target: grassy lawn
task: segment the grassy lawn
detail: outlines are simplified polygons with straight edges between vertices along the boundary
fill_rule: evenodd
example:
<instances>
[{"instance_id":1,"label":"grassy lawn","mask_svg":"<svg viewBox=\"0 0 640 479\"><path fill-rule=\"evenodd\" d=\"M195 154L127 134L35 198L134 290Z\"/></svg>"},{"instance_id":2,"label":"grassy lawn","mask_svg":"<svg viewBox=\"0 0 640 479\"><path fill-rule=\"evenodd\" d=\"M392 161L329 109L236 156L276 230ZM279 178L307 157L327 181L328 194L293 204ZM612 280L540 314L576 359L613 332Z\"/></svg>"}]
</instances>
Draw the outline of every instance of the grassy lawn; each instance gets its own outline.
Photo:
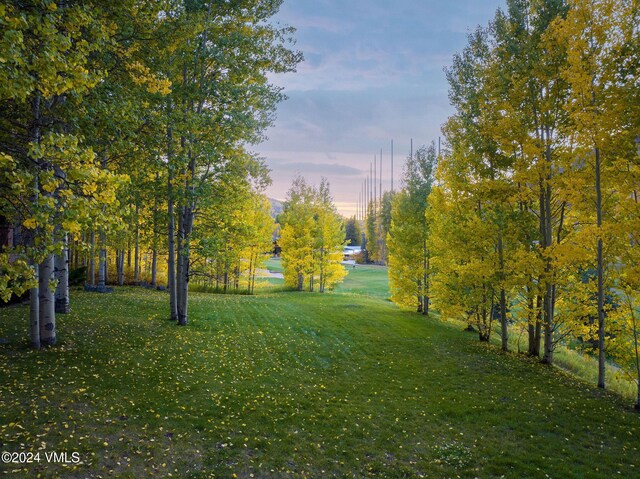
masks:
<instances>
[{"instance_id":1,"label":"grassy lawn","mask_svg":"<svg viewBox=\"0 0 640 479\"><path fill-rule=\"evenodd\" d=\"M44 477L309 478L527 477L578 478L638 477L640 464L640 418L613 395L601 392L554 369L513 355L503 355L451 324L426 320L380 299L383 288L378 284L371 295L268 292L252 297L193 293L190 304L191 325L181 329L166 320L167 293L120 287L111 295L73 292L73 313L59 319L60 344L48 351L36 352L26 349L27 309L22 307L0 309L0 336L12 342L0 347L0 450L41 452L41 463L0 465L1 473L18 478ZM358 267L340 291L356 293L376 271ZM79 452L81 465L45 463L43 453L50 452Z\"/></svg>"},{"instance_id":2,"label":"grassy lawn","mask_svg":"<svg viewBox=\"0 0 640 479\"><path fill-rule=\"evenodd\" d=\"M346 266L348 273L343 282L336 287L335 292L347 294L364 295L387 300L390 295L387 272L387 267L368 265L358 265L354 268L351 266ZM272 272L283 272L282 263L281 258L269 258L266 263L265 268ZM269 278L265 282L265 278L260 278L261 286L266 288L285 285L283 279Z\"/></svg>"},{"instance_id":3,"label":"grassy lawn","mask_svg":"<svg viewBox=\"0 0 640 479\"><path fill-rule=\"evenodd\" d=\"M278 272L282 273L283 271L282 262L281 258L276 258L272 257L267 260L265 264L265 268L274 273Z\"/></svg>"},{"instance_id":4,"label":"grassy lawn","mask_svg":"<svg viewBox=\"0 0 640 479\"><path fill-rule=\"evenodd\" d=\"M336 292L347 293L370 296L382 299L388 299L390 295L388 282L387 267L368 265L358 265L354 268L350 266L348 268L348 274L343 283L336 288Z\"/></svg>"},{"instance_id":5,"label":"grassy lawn","mask_svg":"<svg viewBox=\"0 0 640 479\"><path fill-rule=\"evenodd\" d=\"M348 265L347 269L349 272L343 283L336 287L336 292L341 293L348 293L369 296L381 299L388 299L390 295L389 290L389 281L387 277L387 268L383 266L364 265L360 264L354 268Z\"/></svg>"}]
</instances>

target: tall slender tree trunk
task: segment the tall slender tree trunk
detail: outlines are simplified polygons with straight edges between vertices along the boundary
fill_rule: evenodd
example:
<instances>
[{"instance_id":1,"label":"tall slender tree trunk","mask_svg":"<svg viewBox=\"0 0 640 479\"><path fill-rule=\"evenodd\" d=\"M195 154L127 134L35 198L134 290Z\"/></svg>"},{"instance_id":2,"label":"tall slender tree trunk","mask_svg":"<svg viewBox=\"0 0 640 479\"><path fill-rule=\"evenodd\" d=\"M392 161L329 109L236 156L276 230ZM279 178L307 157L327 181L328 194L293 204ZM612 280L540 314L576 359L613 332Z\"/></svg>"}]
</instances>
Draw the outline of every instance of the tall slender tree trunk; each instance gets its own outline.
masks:
<instances>
[{"instance_id":1,"label":"tall slender tree trunk","mask_svg":"<svg viewBox=\"0 0 640 479\"><path fill-rule=\"evenodd\" d=\"M223 276L223 293L227 294L227 290L229 286L229 277L230 265L228 260L226 260L225 265Z\"/></svg>"},{"instance_id":2,"label":"tall slender tree trunk","mask_svg":"<svg viewBox=\"0 0 640 479\"><path fill-rule=\"evenodd\" d=\"M105 245L106 239L103 231L100 235L100 245L98 263L98 291L102 292L106 290L106 262L107 262Z\"/></svg>"},{"instance_id":3,"label":"tall slender tree trunk","mask_svg":"<svg viewBox=\"0 0 640 479\"><path fill-rule=\"evenodd\" d=\"M179 218L179 226L178 243L179 247L178 256L178 274L178 324L182 326L186 325L188 320L188 286L190 271L189 272L190 260L190 239L193 223L193 209L189 206L182 206Z\"/></svg>"},{"instance_id":4,"label":"tall slender tree trunk","mask_svg":"<svg viewBox=\"0 0 640 479\"><path fill-rule=\"evenodd\" d=\"M90 285L95 287L96 283L95 268L95 233L92 229L90 240L90 247L89 270L89 281Z\"/></svg>"},{"instance_id":5,"label":"tall slender tree trunk","mask_svg":"<svg viewBox=\"0 0 640 479\"><path fill-rule=\"evenodd\" d=\"M151 283L154 288L158 287L157 286L157 260L158 254L157 249L155 246L152 252L151 273Z\"/></svg>"},{"instance_id":6,"label":"tall slender tree trunk","mask_svg":"<svg viewBox=\"0 0 640 479\"><path fill-rule=\"evenodd\" d=\"M41 345L40 331L40 327L39 276L39 266L34 259L31 263L34 273L36 284L30 291L30 334L31 346L36 349L40 349ZM40 114L41 96L37 91L31 103L31 121L29 127L29 141L34 145L38 145L40 141L41 133ZM34 176L35 181L32 199L35 205L38 200L40 187L39 174L39 161L35 159L36 169ZM36 238L40 233L39 228L36 228L31 239L31 245L35 248L37 244Z\"/></svg>"},{"instance_id":7,"label":"tall slender tree trunk","mask_svg":"<svg viewBox=\"0 0 640 479\"><path fill-rule=\"evenodd\" d=\"M544 353L542 362L546 364L553 364L554 342L553 336L554 328L553 310L554 288L550 279L547 277L545 291L543 300L544 328ZM547 275L551 274L550 258L546 263L545 272Z\"/></svg>"},{"instance_id":8,"label":"tall slender tree trunk","mask_svg":"<svg viewBox=\"0 0 640 479\"><path fill-rule=\"evenodd\" d=\"M258 253L254 253L254 255L253 264L251 272L251 293L252 295L255 291L256 266L257 258Z\"/></svg>"},{"instance_id":9,"label":"tall slender tree trunk","mask_svg":"<svg viewBox=\"0 0 640 479\"><path fill-rule=\"evenodd\" d=\"M191 149L193 139L190 131L189 136L181 135L181 148L183 153L187 152L188 163L187 168L184 172L184 188L185 197L179 211L178 244L178 259L177 282L178 292L177 297L178 325L185 326L188 320L188 286L190 275L190 242L196 206L195 184L196 178L196 160ZM185 118L188 111L193 111L194 101L187 103L186 101L182 104L185 108ZM187 74L187 63L183 67L183 86L190 82ZM201 112L203 102L197 107L197 113ZM209 4L209 13L212 8Z\"/></svg>"},{"instance_id":10,"label":"tall slender tree trunk","mask_svg":"<svg viewBox=\"0 0 640 479\"><path fill-rule=\"evenodd\" d=\"M178 317L177 306L177 298L175 244L175 223L174 202L173 183L174 177L172 163L171 165L173 149L172 130L170 126L167 130L167 141L168 145L167 149L168 163L168 181L167 185L168 189L167 203L168 213L168 259L167 263L168 271L168 283L170 310L170 320L177 321Z\"/></svg>"},{"instance_id":11,"label":"tall slender tree trunk","mask_svg":"<svg viewBox=\"0 0 640 479\"><path fill-rule=\"evenodd\" d=\"M40 336L40 342L42 346L50 346L56 344L55 313L55 305L54 292L50 285L54 278L54 255L50 254L39 264L39 314Z\"/></svg>"},{"instance_id":12,"label":"tall slender tree trunk","mask_svg":"<svg viewBox=\"0 0 640 479\"><path fill-rule=\"evenodd\" d=\"M324 293L324 285L325 281L324 272L324 251L325 250L321 249L320 254L320 260L319 264L320 268L320 273L319 282L320 280L319 289L320 293Z\"/></svg>"},{"instance_id":13,"label":"tall slender tree trunk","mask_svg":"<svg viewBox=\"0 0 640 479\"><path fill-rule=\"evenodd\" d=\"M254 266L254 255L253 251L251 251L249 259L248 279L248 283L247 290L248 294L252 294L252 281Z\"/></svg>"},{"instance_id":14,"label":"tall slender tree trunk","mask_svg":"<svg viewBox=\"0 0 640 479\"><path fill-rule=\"evenodd\" d=\"M529 310L528 325L528 354L533 357L539 357L540 353L541 337L541 308L542 300L539 296L535 296L533 288L528 288L528 306Z\"/></svg>"},{"instance_id":15,"label":"tall slender tree trunk","mask_svg":"<svg viewBox=\"0 0 640 479\"><path fill-rule=\"evenodd\" d=\"M530 356L534 356L535 325L535 317L536 317L534 309L534 299L532 295L531 289L527 287L527 302L528 312L527 317L528 323L527 327L528 341L528 353Z\"/></svg>"},{"instance_id":16,"label":"tall slender tree trunk","mask_svg":"<svg viewBox=\"0 0 640 479\"><path fill-rule=\"evenodd\" d=\"M181 205L178 209L177 247L177 252L176 287L177 311L177 321L180 322L181 309L183 304L182 293L183 295L184 271L184 231L183 208Z\"/></svg>"},{"instance_id":17,"label":"tall slender tree trunk","mask_svg":"<svg viewBox=\"0 0 640 479\"><path fill-rule=\"evenodd\" d=\"M36 283L36 286L30 289L30 333L31 347L35 349L40 349L41 345L40 336L39 309L39 265L35 263L32 264Z\"/></svg>"},{"instance_id":18,"label":"tall slender tree trunk","mask_svg":"<svg viewBox=\"0 0 640 479\"><path fill-rule=\"evenodd\" d=\"M498 249L500 273L501 285L500 289L501 333L501 348L503 352L508 352L508 328L507 317L506 294L504 286L505 275L504 254L504 246L501 230L498 234L497 250Z\"/></svg>"},{"instance_id":19,"label":"tall slender tree trunk","mask_svg":"<svg viewBox=\"0 0 640 479\"><path fill-rule=\"evenodd\" d=\"M120 275L121 273L120 256L120 249L116 249L115 252L115 256L116 276L116 282L119 286Z\"/></svg>"},{"instance_id":20,"label":"tall slender tree trunk","mask_svg":"<svg viewBox=\"0 0 640 479\"><path fill-rule=\"evenodd\" d=\"M482 305L480 309L479 323L478 326L479 336L479 340L484 342L488 342L489 338L487 334L487 308L486 301L487 303L486 295L486 291L484 285L483 286Z\"/></svg>"},{"instance_id":21,"label":"tall slender tree trunk","mask_svg":"<svg viewBox=\"0 0 640 479\"><path fill-rule=\"evenodd\" d=\"M89 260L88 253L85 248L85 251L83 251L82 258L82 267L87 268L89 267ZM83 232L82 239L85 244L89 243L89 239L86 233L84 233ZM85 274L86 276L86 271Z\"/></svg>"},{"instance_id":22,"label":"tall slender tree trunk","mask_svg":"<svg viewBox=\"0 0 640 479\"><path fill-rule=\"evenodd\" d=\"M423 241L423 267L422 290L422 314L428 317L429 313L429 305L428 288L429 284L428 271L428 256L427 241L425 238Z\"/></svg>"},{"instance_id":23,"label":"tall slender tree trunk","mask_svg":"<svg viewBox=\"0 0 640 479\"><path fill-rule=\"evenodd\" d=\"M153 239L152 250L151 273L151 283L154 288L158 287L157 286L157 268L158 246L158 211L159 207L158 202L159 202L157 193L154 193L153 218ZM155 180L156 187L159 188L160 186L159 175L160 174L156 173Z\"/></svg>"},{"instance_id":24,"label":"tall slender tree trunk","mask_svg":"<svg viewBox=\"0 0 640 479\"><path fill-rule=\"evenodd\" d=\"M605 321L604 298L604 263L603 250L602 227L602 199L601 176L601 154L600 150L597 146L595 149L595 168L596 208L598 233L597 240L597 297L598 319L598 381L597 386L600 388L605 388Z\"/></svg>"},{"instance_id":25,"label":"tall slender tree trunk","mask_svg":"<svg viewBox=\"0 0 640 479\"><path fill-rule=\"evenodd\" d=\"M545 180L541 182L541 198L542 202L541 207L541 232L543 249L546 251L552 246L553 239L552 230L552 210L551 199L552 195L550 182L552 177L551 152L550 139L550 128L546 126L543 130L543 142L546 135L545 159L547 172ZM553 364L554 342L554 328L555 330L554 318L555 286L553 282L553 267L551 258L547 257L545 261L545 285L543 306L544 308L544 352L542 362L546 364Z\"/></svg>"},{"instance_id":26,"label":"tall slender tree trunk","mask_svg":"<svg viewBox=\"0 0 640 479\"><path fill-rule=\"evenodd\" d=\"M536 357L540 357L542 336L543 322L543 313L542 309L543 305L543 301L542 297L538 295L536 298L536 315L535 338L535 347L534 352Z\"/></svg>"},{"instance_id":27,"label":"tall slender tree trunk","mask_svg":"<svg viewBox=\"0 0 640 479\"><path fill-rule=\"evenodd\" d=\"M117 253L118 275L118 285L123 287L124 283L124 269L125 251L120 249Z\"/></svg>"},{"instance_id":28,"label":"tall slender tree trunk","mask_svg":"<svg viewBox=\"0 0 640 479\"><path fill-rule=\"evenodd\" d=\"M63 238L63 248L61 254L55 256L55 277L58 281L55 293L55 313L68 314L70 311L69 285L68 236L65 234Z\"/></svg>"},{"instance_id":29,"label":"tall slender tree trunk","mask_svg":"<svg viewBox=\"0 0 640 479\"><path fill-rule=\"evenodd\" d=\"M424 288L425 294L423 298L424 305L423 308L425 311L423 314L429 318L430 308L430 256L427 256L426 269L425 279L424 277L425 284Z\"/></svg>"},{"instance_id":30,"label":"tall slender tree trunk","mask_svg":"<svg viewBox=\"0 0 640 479\"><path fill-rule=\"evenodd\" d=\"M135 210L135 242L134 265L134 283L137 287L140 283L140 243L139 214L139 206L136 201Z\"/></svg>"}]
</instances>

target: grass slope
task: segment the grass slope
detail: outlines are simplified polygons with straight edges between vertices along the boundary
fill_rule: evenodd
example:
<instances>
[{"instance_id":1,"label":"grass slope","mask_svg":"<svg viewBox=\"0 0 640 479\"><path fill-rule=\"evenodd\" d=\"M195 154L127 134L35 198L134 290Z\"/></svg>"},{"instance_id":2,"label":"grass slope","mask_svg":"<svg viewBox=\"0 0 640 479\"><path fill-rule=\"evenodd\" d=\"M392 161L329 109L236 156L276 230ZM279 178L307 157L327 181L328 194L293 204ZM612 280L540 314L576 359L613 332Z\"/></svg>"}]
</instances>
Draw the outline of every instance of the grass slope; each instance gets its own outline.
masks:
<instances>
[{"instance_id":1,"label":"grass slope","mask_svg":"<svg viewBox=\"0 0 640 479\"><path fill-rule=\"evenodd\" d=\"M336 292L356 294L374 297L387 300L390 295L387 273L387 268L379 266L369 265L358 265L354 268L348 266L348 275L345 277L344 282L336 287Z\"/></svg>"},{"instance_id":2,"label":"grass slope","mask_svg":"<svg viewBox=\"0 0 640 479\"><path fill-rule=\"evenodd\" d=\"M60 345L48 351L31 352L23 342L28 323L26 307L0 309L0 335L13 342L0 348L0 439L2 451L80 452L81 465L45 463L0 465L9 477L175 477L182 478L379 477L392 478L445 477L525 477L582 478L639 477L640 419L614 396L596 390L554 369L511 355L503 355L450 324L426 320L373 296L346 294L269 293L251 297L193 294L190 303L191 325L182 329L165 320L167 293L120 287L111 296L74 292L72 314L59 318Z\"/></svg>"}]
</instances>

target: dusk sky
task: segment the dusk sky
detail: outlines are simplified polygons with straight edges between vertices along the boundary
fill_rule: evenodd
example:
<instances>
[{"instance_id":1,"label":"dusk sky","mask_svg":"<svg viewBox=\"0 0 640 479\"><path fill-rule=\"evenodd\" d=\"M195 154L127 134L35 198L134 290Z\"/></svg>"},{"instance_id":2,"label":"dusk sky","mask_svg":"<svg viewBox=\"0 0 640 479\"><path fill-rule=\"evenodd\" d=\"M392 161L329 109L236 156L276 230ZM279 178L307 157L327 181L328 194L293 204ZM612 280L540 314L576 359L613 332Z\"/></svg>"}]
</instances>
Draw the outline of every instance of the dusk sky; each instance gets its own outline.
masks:
<instances>
[{"instance_id":1,"label":"dusk sky","mask_svg":"<svg viewBox=\"0 0 640 479\"><path fill-rule=\"evenodd\" d=\"M354 215L362 183L376 154L383 150L383 190L390 190L390 142L394 140L394 188L399 186L404 160L409 155L411 137L416 147L439 139L441 126L452 111L449 105L444 67L450 65L453 54L462 50L466 44L466 36L478 25L486 25L498 8L504 7L504 0L285 0L276 20L296 28L297 47L306 57L295 73L273 76L273 83L284 87L289 99L279 105L276 124L267 132L269 139L255 149L266 158L274 184L266 191L269 196L283 201L295 175L299 173L312 183L318 184L322 175L328 178L337 208L345 215Z\"/></svg>"}]
</instances>

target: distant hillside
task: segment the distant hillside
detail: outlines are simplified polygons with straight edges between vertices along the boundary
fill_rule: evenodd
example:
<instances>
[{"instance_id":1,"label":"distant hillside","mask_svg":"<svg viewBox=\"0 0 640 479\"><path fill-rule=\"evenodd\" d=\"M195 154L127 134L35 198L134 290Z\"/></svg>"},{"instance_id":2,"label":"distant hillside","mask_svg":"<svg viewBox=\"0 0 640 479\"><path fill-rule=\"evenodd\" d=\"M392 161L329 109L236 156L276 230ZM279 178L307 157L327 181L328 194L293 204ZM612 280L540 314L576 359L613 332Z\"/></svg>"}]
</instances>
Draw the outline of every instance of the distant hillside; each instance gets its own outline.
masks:
<instances>
[{"instance_id":1,"label":"distant hillside","mask_svg":"<svg viewBox=\"0 0 640 479\"><path fill-rule=\"evenodd\" d=\"M283 209L283 203L280 201L275 199L269 198L269 200L271 204L271 215L274 219L278 216L277 215L281 213Z\"/></svg>"}]
</instances>

